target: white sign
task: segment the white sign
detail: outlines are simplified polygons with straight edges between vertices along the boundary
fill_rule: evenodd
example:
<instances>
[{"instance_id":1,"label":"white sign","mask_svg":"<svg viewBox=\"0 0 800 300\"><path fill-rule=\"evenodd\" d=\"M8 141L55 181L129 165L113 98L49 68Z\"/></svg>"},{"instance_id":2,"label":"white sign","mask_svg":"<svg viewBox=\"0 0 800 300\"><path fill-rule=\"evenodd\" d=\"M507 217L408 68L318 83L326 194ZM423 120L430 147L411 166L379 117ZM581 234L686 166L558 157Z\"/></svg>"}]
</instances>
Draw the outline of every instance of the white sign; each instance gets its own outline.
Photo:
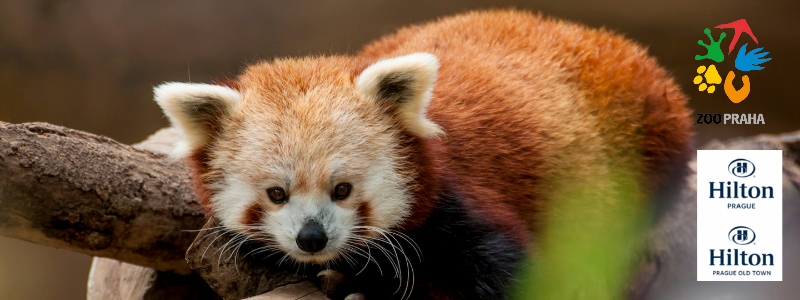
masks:
<instances>
[{"instance_id":1,"label":"white sign","mask_svg":"<svg viewBox=\"0 0 800 300\"><path fill-rule=\"evenodd\" d=\"M782 281L782 152L778 150L697 150L697 281Z\"/></svg>"}]
</instances>

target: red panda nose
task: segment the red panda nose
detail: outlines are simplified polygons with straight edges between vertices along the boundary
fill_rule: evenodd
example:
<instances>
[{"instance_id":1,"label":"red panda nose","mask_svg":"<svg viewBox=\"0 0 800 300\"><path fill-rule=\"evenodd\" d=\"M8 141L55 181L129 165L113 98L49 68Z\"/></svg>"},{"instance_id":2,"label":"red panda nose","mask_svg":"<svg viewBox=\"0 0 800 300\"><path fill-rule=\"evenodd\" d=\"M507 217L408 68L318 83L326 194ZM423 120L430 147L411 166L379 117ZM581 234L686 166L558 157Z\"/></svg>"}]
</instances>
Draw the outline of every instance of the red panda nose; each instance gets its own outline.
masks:
<instances>
[{"instance_id":1,"label":"red panda nose","mask_svg":"<svg viewBox=\"0 0 800 300\"><path fill-rule=\"evenodd\" d=\"M324 249L327 243L328 239L321 224L315 221L309 221L302 227L297 236L296 241L297 244L300 249L306 252L316 252Z\"/></svg>"}]
</instances>

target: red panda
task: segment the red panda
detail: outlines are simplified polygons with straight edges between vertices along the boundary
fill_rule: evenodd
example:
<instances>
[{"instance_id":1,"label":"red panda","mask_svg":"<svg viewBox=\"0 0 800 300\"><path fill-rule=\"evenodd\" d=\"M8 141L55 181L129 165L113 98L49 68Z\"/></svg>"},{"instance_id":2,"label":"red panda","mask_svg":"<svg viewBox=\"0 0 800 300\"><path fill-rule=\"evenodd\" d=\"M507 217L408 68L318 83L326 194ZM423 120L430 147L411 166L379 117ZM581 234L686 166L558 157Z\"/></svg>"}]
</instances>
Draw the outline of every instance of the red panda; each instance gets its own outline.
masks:
<instances>
[{"instance_id":1,"label":"red panda","mask_svg":"<svg viewBox=\"0 0 800 300\"><path fill-rule=\"evenodd\" d=\"M285 58L251 65L229 86L168 82L155 88L155 99L174 125L186 134L175 155L187 158L196 174L197 190L209 210L226 227L261 243L297 262L313 265L340 265L358 281L350 292L364 293L369 300L387 297L423 299L505 299L515 267L528 251L552 195L552 183L579 179L586 174L609 174L615 166L623 166L641 181L643 195L651 194L683 167L691 146L692 133L686 96L643 47L611 32L513 10L469 12L422 25L407 27L372 43L355 55ZM386 287L399 280L406 284L401 290Z\"/></svg>"}]
</instances>

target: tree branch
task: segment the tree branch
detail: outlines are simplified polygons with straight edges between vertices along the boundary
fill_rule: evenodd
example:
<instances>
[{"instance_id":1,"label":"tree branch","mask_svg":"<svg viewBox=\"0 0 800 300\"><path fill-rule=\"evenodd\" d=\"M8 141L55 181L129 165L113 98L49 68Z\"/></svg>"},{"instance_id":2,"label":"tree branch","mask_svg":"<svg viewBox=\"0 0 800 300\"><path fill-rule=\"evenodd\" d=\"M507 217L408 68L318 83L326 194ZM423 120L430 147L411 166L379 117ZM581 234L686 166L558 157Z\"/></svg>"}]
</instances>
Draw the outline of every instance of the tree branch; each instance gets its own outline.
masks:
<instances>
[{"instance_id":1,"label":"tree branch","mask_svg":"<svg viewBox=\"0 0 800 300\"><path fill-rule=\"evenodd\" d=\"M186 230L196 230L203 226L205 220L201 206L192 195L189 171L180 163L172 162L164 155L121 144L109 138L43 123L16 124L0 123L0 211L0 234L39 244L92 255L112 258L125 262L164 271L174 271L185 274L190 272L183 255L197 233Z\"/></svg>"}]
</instances>

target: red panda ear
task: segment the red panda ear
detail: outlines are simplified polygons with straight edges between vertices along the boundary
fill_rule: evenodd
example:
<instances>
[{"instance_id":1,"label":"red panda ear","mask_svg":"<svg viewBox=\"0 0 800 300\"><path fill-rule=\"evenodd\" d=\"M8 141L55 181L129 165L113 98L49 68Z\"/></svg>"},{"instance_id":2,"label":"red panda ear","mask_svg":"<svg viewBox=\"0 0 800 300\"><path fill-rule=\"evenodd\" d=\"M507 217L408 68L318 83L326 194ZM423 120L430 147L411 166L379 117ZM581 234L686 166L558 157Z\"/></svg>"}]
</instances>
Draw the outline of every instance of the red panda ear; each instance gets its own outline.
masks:
<instances>
[{"instance_id":1,"label":"red panda ear","mask_svg":"<svg viewBox=\"0 0 800 300\"><path fill-rule=\"evenodd\" d=\"M211 138L217 134L220 129L222 119L228 116L238 104L240 99L240 93L233 89L217 85L169 82L154 88L154 97L173 125L183 131L184 137L175 148L172 156L179 157L186 157L209 142Z\"/></svg>"},{"instance_id":2,"label":"red panda ear","mask_svg":"<svg viewBox=\"0 0 800 300\"><path fill-rule=\"evenodd\" d=\"M441 128L426 117L426 110L431 97L439 65L437 57L428 53L415 53L412 54L379 61L366 68L356 79L356 88L367 97L372 97L380 101L387 101L394 106L395 111L399 116L407 130L419 137L430 137L444 134Z\"/></svg>"}]
</instances>

